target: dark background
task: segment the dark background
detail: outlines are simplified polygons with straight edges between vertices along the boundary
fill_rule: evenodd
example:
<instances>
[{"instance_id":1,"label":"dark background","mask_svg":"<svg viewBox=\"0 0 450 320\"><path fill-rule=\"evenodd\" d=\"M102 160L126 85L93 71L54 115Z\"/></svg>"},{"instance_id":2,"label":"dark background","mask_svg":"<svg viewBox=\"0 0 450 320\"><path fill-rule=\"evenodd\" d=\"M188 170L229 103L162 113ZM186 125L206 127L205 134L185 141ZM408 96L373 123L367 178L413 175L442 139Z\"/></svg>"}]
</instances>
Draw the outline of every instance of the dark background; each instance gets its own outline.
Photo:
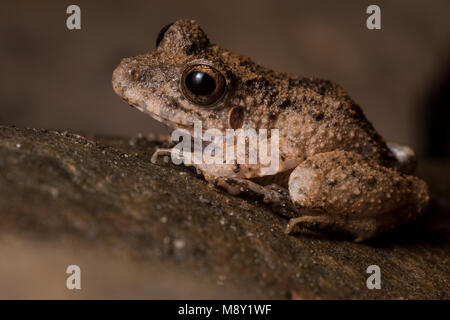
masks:
<instances>
[{"instance_id":1,"label":"dark background","mask_svg":"<svg viewBox=\"0 0 450 320\"><path fill-rule=\"evenodd\" d=\"M0 13L0 124L73 130L82 132L132 136L138 133L164 132L164 127L148 117L129 107L116 96L111 87L111 73L121 58L153 50L156 36L162 26L180 18L196 19L212 40L233 51L250 57L258 63L278 70L330 79L342 85L362 107L379 132L388 139L411 145L421 156L448 157L450 152L448 124L449 120L448 102L450 35L450 1L267 1L129 1L20 1L2 2ZM71 4L79 4L82 14L82 30L70 32L66 27L66 7ZM366 7L374 3L381 7L382 30L371 31L366 28Z\"/></svg>"}]
</instances>

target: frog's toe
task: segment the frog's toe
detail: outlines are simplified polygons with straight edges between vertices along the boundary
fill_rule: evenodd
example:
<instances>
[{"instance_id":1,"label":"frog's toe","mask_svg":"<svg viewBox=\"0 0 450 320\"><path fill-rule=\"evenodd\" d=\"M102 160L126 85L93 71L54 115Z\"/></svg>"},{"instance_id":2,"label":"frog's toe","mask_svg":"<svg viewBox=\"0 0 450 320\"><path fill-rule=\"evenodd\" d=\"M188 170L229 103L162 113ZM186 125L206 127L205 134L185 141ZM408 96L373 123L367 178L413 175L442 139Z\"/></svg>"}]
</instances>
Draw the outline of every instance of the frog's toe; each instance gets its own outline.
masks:
<instances>
[{"instance_id":1,"label":"frog's toe","mask_svg":"<svg viewBox=\"0 0 450 320\"><path fill-rule=\"evenodd\" d=\"M153 154L150 161L152 162L150 163L156 164L161 156L170 156L171 154L172 149L167 149L157 148Z\"/></svg>"},{"instance_id":2,"label":"frog's toe","mask_svg":"<svg viewBox=\"0 0 450 320\"><path fill-rule=\"evenodd\" d=\"M291 218L288 223L285 230L285 234L292 234L296 226L303 227L307 229L314 229L323 230L328 228L334 224L334 223L329 217L325 216L300 216L302 217Z\"/></svg>"}]
</instances>

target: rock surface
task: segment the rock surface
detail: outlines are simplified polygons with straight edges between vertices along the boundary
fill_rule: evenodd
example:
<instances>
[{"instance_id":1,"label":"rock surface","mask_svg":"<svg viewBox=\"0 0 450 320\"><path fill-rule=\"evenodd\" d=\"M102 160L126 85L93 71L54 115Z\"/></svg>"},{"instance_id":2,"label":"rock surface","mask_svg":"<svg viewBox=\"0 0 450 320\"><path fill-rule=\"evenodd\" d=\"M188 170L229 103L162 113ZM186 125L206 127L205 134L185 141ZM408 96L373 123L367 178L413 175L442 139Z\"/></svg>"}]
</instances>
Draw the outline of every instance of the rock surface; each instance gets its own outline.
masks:
<instances>
[{"instance_id":1,"label":"rock surface","mask_svg":"<svg viewBox=\"0 0 450 320\"><path fill-rule=\"evenodd\" d=\"M0 126L0 266L0 298L207 298L386 299L450 299L450 206L448 197L435 198L429 211L417 220L369 242L357 244L340 238L310 233L287 236L283 232L288 219L276 214L260 201L231 196L220 190L212 188L189 168L164 163L152 164L149 159L158 143L145 140L108 137L85 137L71 133ZM71 264L80 265L82 272L82 291L66 290L66 267ZM382 290L370 290L366 288L367 268L371 265L379 265L382 276Z\"/></svg>"}]
</instances>

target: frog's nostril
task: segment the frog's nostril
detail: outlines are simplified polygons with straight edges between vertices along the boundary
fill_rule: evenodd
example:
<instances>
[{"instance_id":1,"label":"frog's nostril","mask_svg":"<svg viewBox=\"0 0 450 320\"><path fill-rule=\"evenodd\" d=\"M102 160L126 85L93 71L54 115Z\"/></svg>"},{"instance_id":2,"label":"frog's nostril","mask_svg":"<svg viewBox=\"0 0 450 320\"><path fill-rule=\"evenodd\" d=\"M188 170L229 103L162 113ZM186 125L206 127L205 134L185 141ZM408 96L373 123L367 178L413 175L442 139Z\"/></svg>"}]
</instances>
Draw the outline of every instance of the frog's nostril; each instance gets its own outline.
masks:
<instances>
[{"instance_id":1,"label":"frog's nostril","mask_svg":"<svg viewBox=\"0 0 450 320\"><path fill-rule=\"evenodd\" d=\"M133 69L129 69L128 72L128 74L131 80L138 80L140 77L139 71L138 73L137 71Z\"/></svg>"},{"instance_id":2,"label":"frog's nostril","mask_svg":"<svg viewBox=\"0 0 450 320\"><path fill-rule=\"evenodd\" d=\"M136 81L145 82L146 79L145 74L141 73L134 69L128 69L127 73L129 77L130 80Z\"/></svg>"}]
</instances>

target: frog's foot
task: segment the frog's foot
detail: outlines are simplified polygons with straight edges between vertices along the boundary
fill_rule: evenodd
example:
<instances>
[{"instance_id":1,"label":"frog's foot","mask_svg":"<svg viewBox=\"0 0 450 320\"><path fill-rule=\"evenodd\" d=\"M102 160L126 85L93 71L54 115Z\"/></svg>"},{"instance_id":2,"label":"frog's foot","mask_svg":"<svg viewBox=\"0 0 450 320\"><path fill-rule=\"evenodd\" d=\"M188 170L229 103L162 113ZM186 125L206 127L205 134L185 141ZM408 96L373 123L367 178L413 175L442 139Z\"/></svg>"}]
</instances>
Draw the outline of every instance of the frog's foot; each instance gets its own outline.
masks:
<instances>
[{"instance_id":1,"label":"frog's foot","mask_svg":"<svg viewBox=\"0 0 450 320\"><path fill-rule=\"evenodd\" d=\"M325 216L303 216L299 217L291 218L285 229L285 234L289 234L293 233L294 227L298 226L303 227L307 229L314 229L323 230L331 227L334 223L329 217Z\"/></svg>"},{"instance_id":2,"label":"frog's foot","mask_svg":"<svg viewBox=\"0 0 450 320\"><path fill-rule=\"evenodd\" d=\"M157 148L153 154L151 158L151 163L155 164L156 163L157 163L159 157L164 156L164 161L167 163L169 161L169 157L171 157L175 151L175 156L182 161L183 161L183 157L181 152L177 149Z\"/></svg>"},{"instance_id":3,"label":"frog's foot","mask_svg":"<svg viewBox=\"0 0 450 320\"><path fill-rule=\"evenodd\" d=\"M313 216L309 215L299 217L291 218L288 223L285 230L286 235L295 233L295 227L299 226L302 229L321 232L335 232L347 236L353 236L353 242L361 242L371 238L379 233L373 233L375 228L366 228L369 223L365 222L360 223L356 222L356 229L351 223L344 221L334 221L331 217L323 215L315 215Z\"/></svg>"},{"instance_id":4,"label":"frog's foot","mask_svg":"<svg viewBox=\"0 0 450 320\"><path fill-rule=\"evenodd\" d=\"M286 189L274 184L267 186L260 185L250 180L236 178L218 177L213 180L214 184L227 190L231 194L236 195L242 192L251 194L263 197L263 202L270 204L284 215L293 216L297 210L290 199L288 191Z\"/></svg>"}]
</instances>

